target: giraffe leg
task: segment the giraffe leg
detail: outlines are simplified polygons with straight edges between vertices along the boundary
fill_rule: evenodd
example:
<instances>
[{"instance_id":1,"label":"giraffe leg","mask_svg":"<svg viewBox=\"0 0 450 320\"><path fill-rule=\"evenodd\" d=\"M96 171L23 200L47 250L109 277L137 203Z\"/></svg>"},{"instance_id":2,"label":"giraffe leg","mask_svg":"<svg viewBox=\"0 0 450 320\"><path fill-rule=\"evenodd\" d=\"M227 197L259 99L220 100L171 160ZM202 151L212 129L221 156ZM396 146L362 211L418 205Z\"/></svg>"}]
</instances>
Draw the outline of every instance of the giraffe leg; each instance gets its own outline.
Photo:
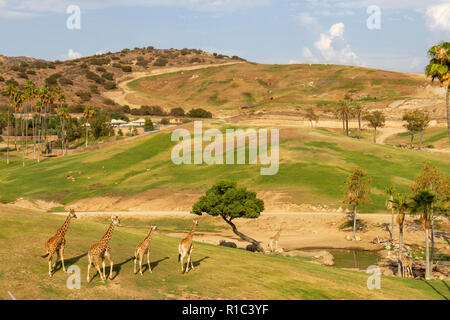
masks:
<instances>
[{"instance_id":1,"label":"giraffe leg","mask_svg":"<svg viewBox=\"0 0 450 320\"><path fill-rule=\"evenodd\" d=\"M142 270L143 255L144 254L140 253L139 258L139 271L141 276L143 275Z\"/></svg>"},{"instance_id":2,"label":"giraffe leg","mask_svg":"<svg viewBox=\"0 0 450 320\"><path fill-rule=\"evenodd\" d=\"M113 262L109 253L109 251L107 256L110 264L110 270L109 279L112 279L113 267Z\"/></svg>"},{"instance_id":3,"label":"giraffe leg","mask_svg":"<svg viewBox=\"0 0 450 320\"><path fill-rule=\"evenodd\" d=\"M95 265L98 272L102 281L104 282L104 280L102 272L101 272L99 263L95 263L97 264Z\"/></svg>"},{"instance_id":4,"label":"giraffe leg","mask_svg":"<svg viewBox=\"0 0 450 320\"><path fill-rule=\"evenodd\" d=\"M52 257L53 256L49 255L48 262L49 272L48 272L50 277L52 277Z\"/></svg>"},{"instance_id":5,"label":"giraffe leg","mask_svg":"<svg viewBox=\"0 0 450 320\"><path fill-rule=\"evenodd\" d=\"M276 240L275 243L275 251L277 251L278 247L278 240Z\"/></svg>"},{"instance_id":6,"label":"giraffe leg","mask_svg":"<svg viewBox=\"0 0 450 320\"><path fill-rule=\"evenodd\" d=\"M180 254L180 259L181 269L181 273L184 273L184 255L182 254Z\"/></svg>"},{"instance_id":7,"label":"giraffe leg","mask_svg":"<svg viewBox=\"0 0 450 320\"><path fill-rule=\"evenodd\" d=\"M134 255L134 274L138 273L137 272L136 267L137 261L138 249L136 249Z\"/></svg>"},{"instance_id":8,"label":"giraffe leg","mask_svg":"<svg viewBox=\"0 0 450 320\"><path fill-rule=\"evenodd\" d=\"M152 273L150 262L150 249L147 254L148 270L149 268L150 273Z\"/></svg>"},{"instance_id":9,"label":"giraffe leg","mask_svg":"<svg viewBox=\"0 0 450 320\"><path fill-rule=\"evenodd\" d=\"M64 262L64 257L63 255L64 251L64 247L60 249L60 254L62 266L64 273L67 273Z\"/></svg>"},{"instance_id":10,"label":"giraffe leg","mask_svg":"<svg viewBox=\"0 0 450 320\"><path fill-rule=\"evenodd\" d=\"M88 263L87 278L87 282L89 283L90 281L90 270L92 262L92 258L91 258L90 254L88 254L88 258L89 262Z\"/></svg>"},{"instance_id":11,"label":"giraffe leg","mask_svg":"<svg viewBox=\"0 0 450 320\"><path fill-rule=\"evenodd\" d=\"M102 262L103 272L103 277L106 278L106 273L105 272L106 266L106 262L104 258Z\"/></svg>"},{"instance_id":12,"label":"giraffe leg","mask_svg":"<svg viewBox=\"0 0 450 320\"><path fill-rule=\"evenodd\" d=\"M56 266L58 261L59 255L59 250L57 250L56 253L56 259L54 263L52 268L54 269Z\"/></svg>"},{"instance_id":13,"label":"giraffe leg","mask_svg":"<svg viewBox=\"0 0 450 320\"><path fill-rule=\"evenodd\" d=\"M193 270L194 268L191 255L192 253L193 247L191 247L191 250L189 252L189 261L191 265L191 269Z\"/></svg>"}]
</instances>

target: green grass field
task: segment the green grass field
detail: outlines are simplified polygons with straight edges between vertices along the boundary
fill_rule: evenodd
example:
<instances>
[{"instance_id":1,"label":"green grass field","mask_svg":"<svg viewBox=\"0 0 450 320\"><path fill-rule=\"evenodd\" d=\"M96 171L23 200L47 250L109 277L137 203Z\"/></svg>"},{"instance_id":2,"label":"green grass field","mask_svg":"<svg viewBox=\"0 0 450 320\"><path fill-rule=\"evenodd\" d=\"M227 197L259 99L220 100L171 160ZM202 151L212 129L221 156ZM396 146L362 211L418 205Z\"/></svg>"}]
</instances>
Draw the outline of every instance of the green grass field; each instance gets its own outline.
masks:
<instances>
[{"instance_id":1,"label":"green grass field","mask_svg":"<svg viewBox=\"0 0 450 320\"><path fill-rule=\"evenodd\" d=\"M423 139L422 144L423 147L432 146L435 148L450 148L450 143L448 139L448 132L446 128L429 128L424 131ZM394 145L401 144L408 144L409 146L411 140L411 136L409 132L405 132L389 137L386 141L386 143ZM420 138L419 134L415 134L413 144L414 147L417 148L420 142Z\"/></svg>"},{"instance_id":2,"label":"green grass field","mask_svg":"<svg viewBox=\"0 0 450 320\"><path fill-rule=\"evenodd\" d=\"M420 172L424 161L430 161L447 175L450 174L450 163L447 157L429 153L401 149L385 145L376 145L367 140L359 140L324 129L294 128L280 129L280 166L278 174L271 176L260 176L260 165L174 165L171 160L171 150L175 143L170 141L170 133L158 133L102 149L60 158L46 159L40 163L28 162L24 169L19 158L15 158L10 166L6 165L4 160L0 162L0 199L4 202L11 202L18 198L54 200L66 205L75 200L97 196L130 196L158 188L170 192L185 190L200 194L218 180L225 179L233 180L256 191L264 191L283 192L289 195L291 203L325 204L337 208L342 205L343 188L347 177L355 167L364 168L372 180L371 204L361 207L359 211L376 212L385 211L385 187L394 184L400 192L408 192L409 186ZM211 122L203 126L213 125L223 130L230 126L217 122ZM193 132L192 124L184 126ZM66 177L75 177L75 182Z\"/></svg>"},{"instance_id":3,"label":"green grass field","mask_svg":"<svg viewBox=\"0 0 450 320\"><path fill-rule=\"evenodd\" d=\"M263 255L240 250L199 243L195 243L193 258L195 270L182 276L177 258L179 239L166 236L164 232L184 223L183 230L190 229L190 220L161 223L161 231L153 237L151 258L153 273L145 272L143 277L132 274L133 266L131 258L135 247L145 236L150 222L121 219L122 224L141 228L118 228L114 231L110 245L114 262L114 279L102 284L97 274L90 284L86 283L87 260L86 253L89 247L103 236L108 226L107 219L94 219L82 218L72 221L66 236L66 266L75 265L81 268L81 290L70 290L65 286L69 275L63 273L59 262L53 278L49 279L46 260L40 257L44 252L44 243L64 223L65 217L48 213L40 213L27 210L2 207L0 211L0 299L9 299L8 290L18 299L446 299L450 298L449 283L442 281L429 281L381 277L381 290L369 290L366 285L369 274L312 264L304 258ZM201 217L199 229L205 223L208 230L208 219Z\"/></svg>"}]
</instances>

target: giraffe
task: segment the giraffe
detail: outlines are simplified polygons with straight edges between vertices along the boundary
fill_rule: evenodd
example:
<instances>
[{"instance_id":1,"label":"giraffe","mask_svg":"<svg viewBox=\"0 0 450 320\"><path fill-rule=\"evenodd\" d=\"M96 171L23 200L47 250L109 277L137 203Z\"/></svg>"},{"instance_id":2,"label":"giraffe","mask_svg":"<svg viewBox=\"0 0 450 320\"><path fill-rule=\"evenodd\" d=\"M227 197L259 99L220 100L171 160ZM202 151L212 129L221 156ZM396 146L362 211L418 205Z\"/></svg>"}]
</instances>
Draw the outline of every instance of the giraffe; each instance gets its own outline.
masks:
<instances>
[{"instance_id":1,"label":"giraffe","mask_svg":"<svg viewBox=\"0 0 450 320\"><path fill-rule=\"evenodd\" d=\"M198 220L196 219L194 220L193 221L193 225L189 233L188 234L184 239L180 241L179 246L179 252L178 261L180 261L181 265L181 273L188 272L189 270L189 262L191 265L191 269L194 269L193 262L192 264L191 256L193 248L194 245L192 240L195 229L197 225L198 227ZM188 256L187 261L186 270L184 270L184 258L186 255Z\"/></svg>"},{"instance_id":2,"label":"giraffe","mask_svg":"<svg viewBox=\"0 0 450 320\"><path fill-rule=\"evenodd\" d=\"M402 256L401 260L402 272L402 276L405 277L410 278L408 277L414 278L414 274L412 268L412 261L408 258L406 256Z\"/></svg>"},{"instance_id":3,"label":"giraffe","mask_svg":"<svg viewBox=\"0 0 450 320\"><path fill-rule=\"evenodd\" d=\"M64 261L64 257L63 255L66 242L65 238L65 234L67 231L72 217L73 218L77 218L74 209L70 209L68 216L63 225L57 230L56 234L45 243L46 254L42 256L43 258L48 257L49 276L52 277L52 273L53 269L56 265L59 256L61 257L62 267L64 272L66 272ZM57 255L56 260L52 267L52 262L53 256L56 251Z\"/></svg>"},{"instance_id":4,"label":"giraffe","mask_svg":"<svg viewBox=\"0 0 450 320\"><path fill-rule=\"evenodd\" d=\"M107 257L109 261L110 265L110 271L109 278L112 279L113 263L111 256L111 250L109 244L114 228L116 225L120 227L122 226L120 222L119 217L112 215L111 218L111 223L105 235L101 239L100 241L96 243L91 246L88 252L88 257L89 261L87 275L87 282L90 282L90 272L91 264L95 264L95 266L99 274L102 281L106 281L105 264L105 257ZM100 269L100 261L102 261L103 270L103 274Z\"/></svg>"},{"instance_id":5,"label":"giraffe","mask_svg":"<svg viewBox=\"0 0 450 320\"><path fill-rule=\"evenodd\" d=\"M279 238L280 238L280 234L282 229L280 228L278 232L276 234L269 238L269 246L271 250L272 253L277 250ZM274 243L275 245L275 251L274 248Z\"/></svg>"},{"instance_id":6,"label":"giraffe","mask_svg":"<svg viewBox=\"0 0 450 320\"><path fill-rule=\"evenodd\" d=\"M157 227L155 224L155 226L151 226L149 233L142 243L141 243L136 247L134 257L134 274L138 273L137 272L136 269L136 265L138 257L139 256L140 275L142 276L143 275L142 270L142 263L144 255L147 253L147 256L148 270L152 273L150 262L150 241L152 237L153 232L159 229Z\"/></svg>"}]
</instances>

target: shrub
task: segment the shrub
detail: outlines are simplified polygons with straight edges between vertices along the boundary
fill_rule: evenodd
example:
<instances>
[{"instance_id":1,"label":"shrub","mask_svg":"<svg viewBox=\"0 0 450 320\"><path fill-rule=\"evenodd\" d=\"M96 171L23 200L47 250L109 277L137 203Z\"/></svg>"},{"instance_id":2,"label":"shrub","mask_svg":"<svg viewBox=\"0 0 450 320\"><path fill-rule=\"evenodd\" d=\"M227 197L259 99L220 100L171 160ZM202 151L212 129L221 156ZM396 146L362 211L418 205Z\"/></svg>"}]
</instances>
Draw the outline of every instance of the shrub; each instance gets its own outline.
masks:
<instances>
[{"instance_id":1,"label":"shrub","mask_svg":"<svg viewBox=\"0 0 450 320\"><path fill-rule=\"evenodd\" d=\"M80 65L80 68L84 69L88 69L88 65L85 63L84 63Z\"/></svg>"},{"instance_id":2,"label":"shrub","mask_svg":"<svg viewBox=\"0 0 450 320\"><path fill-rule=\"evenodd\" d=\"M1 75L0 77L0 82L4 82L5 81L3 77Z\"/></svg>"},{"instance_id":3,"label":"shrub","mask_svg":"<svg viewBox=\"0 0 450 320\"><path fill-rule=\"evenodd\" d=\"M104 100L103 98L103 103L107 105L115 105L115 103L112 99L106 98Z\"/></svg>"},{"instance_id":4,"label":"shrub","mask_svg":"<svg viewBox=\"0 0 450 320\"><path fill-rule=\"evenodd\" d=\"M201 63L203 60L197 57L195 57L191 59L190 62L191 63Z\"/></svg>"},{"instance_id":5,"label":"shrub","mask_svg":"<svg viewBox=\"0 0 450 320\"><path fill-rule=\"evenodd\" d=\"M123 66L119 63L114 63L111 65L115 68L117 68L121 69L122 67Z\"/></svg>"},{"instance_id":6,"label":"shrub","mask_svg":"<svg viewBox=\"0 0 450 320\"><path fill-rule=\"evenodd\" d=\"M166 112L159 106L142 106L140 110L141 111L141 115L151 115L162 116L166 115Z\"/></svg>"},{"instance_id":7,"label":"shrub","mask_svg":"<svg viewBox=\"0 0 450 320\"><path fill-rule=\"evenodd\" d=\"M68 107L69 114L70 113L83 113L85 108L85 106L80 104L75 104L77 105L72 105Z\"/></svg>"},{"instance_id":8,"label":"shrub","mask_svg":"<svg viewBox=\"0 0 450 320\"><path fill-rule=\"evenodd\" d=\"M192 121L188 118L184 118L182 122L184 123L188 123Z\"/></svg>"},{"instance_id":9,"label":"shrub","mask_svg":"<svg viewBox=\"0 0 450 320\"><path fill-rule=\"evenodd\" d=\"M176 107L178 108L173 108L171 109L169 114L172 116L179 117L183 117L185 115L185 111L180 107Z\"/></svg>"},{"instance_id":10,"label":"shrub","mask_svg":"<svg viewBox=\"0 0 450 320\"><path fill-rule=\"evenodd\" d=\"M21 72L17 75L21 78L28 79L28 76L25 72Z\"/></svg>"},{"instance_id":11,"label":"shrub","mask_svg":"<svg viewBox=\"0 0 450 320\"><path fill-rule=\"evenodd\" d=\"M151 119L147 118L145 121L144 130L147 131L153 131L154 129L154 125Z\"/></svg>"},{"instance_id":12,"label":"shrub","mask_svg":"<svg viewBox=\"0 0 450 320\"><path fill-rule=\"evenodd\" d=\"M58 73L54 73L56 74L53 74L47 78L45 80L46 84L50 86L58 85L57 84L57 79L61 77L62 75Z\"/></svg>"},{"instance_id":13,"label":"shrub","mask_svg":"<svg viewBox=\"0 0 450 320\"><path fill-rule=\"evenodd\" d=\"M107 73L104 73L103 72L102 77L108 80L112 80L114 79L114 75L115 74L111 73L105 72Z\"/></svg>"},{"instance_id":14,"label":"shrub","mask_svg":"<svg viewBox=\"0 0 450 320\"><path fill-rule=\"evenodd\" d=\"M166 66L168 62L168 59L163 57L159 57L154 63L153 65L156 66L161 66L159 67Z\"/></svg>"},{"instance_id":15,"label":"shrub","mask_svg":"<svg viewBox=\"0 0 450 320\"><path fill-rule=\"evenodd\" d=\"M181 50L180 53L180 54L184 56L188 54L189 54L189 50L186 48L185 48Z\"/></svg>"},{"instance_id":16,"label":"shrub","mask_svg":"<svg viewBox=\"0 0 450 320\"><path fill-rule=\"evenodd\" d=\"M113 81L109 81L111 82L107 82L104 84L104 88L108 90L112 90L117 88L115 87L117 87L115 82Z\"/></svg>"},{"instance_id":17,"label":"shrub","mask_svg":"<svg viewBox=\"0 0 450 320\"><path fill-rule=\"evenodd\" d=\"M101 72L106 72L106 69L103 67L98 67L97 66L96 71Z\"/></svg>"},{"instance_id":18,"label":"shrub","mask_svg":"<svg viewBox=\"0 0 450 320\"><path fill-rule=\"evenodd\" d=\"M197 108L199 109L191 109L187 114L188 117L195 118L212 118L212 113L205 110L201 108Z\"/></svg>"},{"instance_id":19,"label":"shrub","mask_svg":"<svg viewBox=\"0 0 450 320\"><path fill-rule=\"evenodd\" d=\"M117 131L117 135L122 137L123 135L123 133L121 129L119 127L118 133Z\"/></svg>"},{"instance_id":20,"label":"shrub","mask_svg":"<svg viewBox=\"0 0 450 320\"><path fill-rule=\"evenodd\" d=\"M33 70L29 70L25 73L32 75L36 75L36 72Z\"/></svg>"},{"instance_id":21,"label":"shrub","mask_svg":"<svg viewBox=\"0 0 450 320\"><path fill-rule=\"evenodd\" d=\"M92 80L99 84L104 84L106 82L105 79L104 79L95 73L91 71L87 70L86 73L86 78L90 80Z\"/></svg>"},{"instance_id":22,"label":"shrub","mask_svg":"<svg viewBox=\"0 0 450 320\"><path fill-rule=\"evenodd\" d=\"M140 61L139 61L135 64L143 67L147 67L149 63L150 62L146 60L142 60Z\"/></svg>"},{"instance_id":23,"label":"shrub","mask_svg":"<svg viewBox=\"0 0 450 320\"><path fill-rule=\"evenodd\" d=\"M73 85L73 81L69 79L65 78L60 78L59 81L60 85Z\"/></svg>"},{"instance_id":24,"label":"shrub","mask_svg":"<svg viewBox=\"0 0 450 320\"><path fill-rule=\"evenodd\" d=\"M89 88L91 92L95 94L99 94L99 91L97 86L95 85L89 85Z\"/></svg>"},{"instance_id":25,"label":"shrub","mask_svg":"<svg viewBox=\"0 0 450 320\"><path fill-rule=\"evenodd\" d=\"M91 64L94 65L100 65L98 66L108 64L110 60L107 58L92 58L90 61Z\"/></svg>"},{"instance_id":26,"label":"shrub","mask_svg":"<svg viewBox=\"0 0 450 320\"><path fill-rule=\"evenodd\" d=\"M132 72L132 67L130 66L122 66L122 68L121 68L123 72L128 72L126 73Z\"/></svg>"},{"instance_id":27,"label":"shrub","mask_svg":"<svg viewBox=\"0 0 450 320\"><path fill-rule=\"evenodd\" d=\"M162 125L168 125L170 123L169 119L165 118L162 118L160 122Z\"/></svg>"},{"instance_id":28,"label":"shrub","mask_svg":"<svg viewBox=\"0 0 450 320\"><path fill-rule=\"evenodd\" d=\"M111 57L112 60L120 60L120 58L115 56Z\"/></svg>"},{"instance_id":29,"label":"shrub","mask_svg":"<svg viewBox=\"0 0 450 320\"><path fill-rule=\"evenodd\" d=\"M91 99L91 95L90 92L86 91L84 91L80 90L75 93L79 98L80 98L82 102L86 102L90 100Z\"/></svg>"}]
</instances>

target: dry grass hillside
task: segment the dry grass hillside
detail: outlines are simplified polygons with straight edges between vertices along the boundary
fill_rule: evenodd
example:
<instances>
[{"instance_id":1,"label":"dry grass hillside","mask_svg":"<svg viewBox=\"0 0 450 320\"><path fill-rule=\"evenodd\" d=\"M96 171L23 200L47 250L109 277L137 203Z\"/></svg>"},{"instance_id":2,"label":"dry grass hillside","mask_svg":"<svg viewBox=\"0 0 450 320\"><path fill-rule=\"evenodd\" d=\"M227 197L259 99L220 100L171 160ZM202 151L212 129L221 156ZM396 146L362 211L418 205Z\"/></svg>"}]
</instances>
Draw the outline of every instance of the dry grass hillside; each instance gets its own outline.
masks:
<instances>
[{"instance_id":1,"label":"dry grass hillside","mask_svg":"<svg viewBox=\"0 0 450 320\"><path fill-rule=\"evenodd\" d=\"M2 93L9 82L13 82L17 85L23 85L29 80L34 81L37 85L42 86L46 83L50 85L59 85L63 90L66 96L66 103L70 105L77 104L88 104L100 107L112 109L116 106L102 96L103 92L117 88L117 79L135 72L151 72L151 70L167 67L173 67L214 64L240 60L237 56L232 58L222 55L212 54L196 49L184 49L180 50L172 49L156 49L152 47L125 49L119 52L109 53L65 61L58 61L53 62L25 57L7 57L0 55L0 89ZM8 97L0 94L0 105L8 103Z\"/></svg>"}]
</instances>

